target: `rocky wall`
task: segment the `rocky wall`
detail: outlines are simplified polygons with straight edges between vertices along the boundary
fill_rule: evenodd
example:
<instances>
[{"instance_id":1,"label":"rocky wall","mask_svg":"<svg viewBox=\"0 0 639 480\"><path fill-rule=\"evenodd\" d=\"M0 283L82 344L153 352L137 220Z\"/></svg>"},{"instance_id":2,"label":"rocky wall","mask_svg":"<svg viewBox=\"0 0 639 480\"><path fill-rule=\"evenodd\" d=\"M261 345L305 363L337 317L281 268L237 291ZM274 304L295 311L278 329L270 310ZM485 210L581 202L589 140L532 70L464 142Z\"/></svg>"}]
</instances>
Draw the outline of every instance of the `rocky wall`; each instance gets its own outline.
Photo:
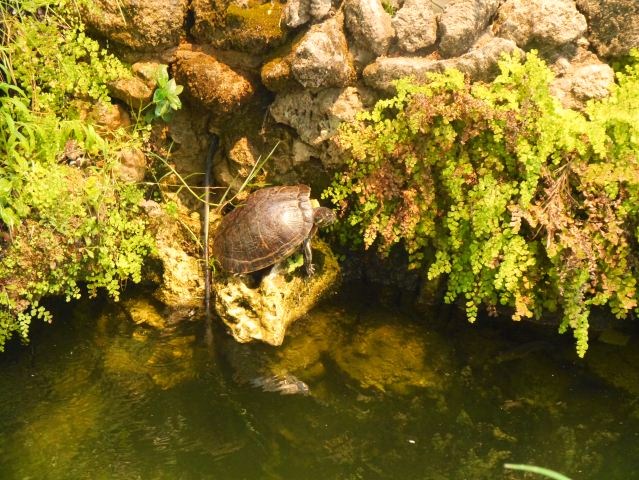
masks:
<instances>
[{"instance_id":1,"label":"rocky wall","mask_svg":"<svg viewBox=\"0 0 639 480\"><path fill-rule=\"evenodd\" d=\"M630 48L639 46L639 8L634 0L290 0L286 2L251 0L119 0L117 12L108 0L93 0L91 8L85 8L84 17L92 32L103 37L126 58L140 66L153 62L169 63L178 82L185 86L186 107L168 127L167 137L177 146L176 167L188 173L203 169L207 130L222 136L222 150L216 159L215 176L218 183L228 184L252 166L260 155L266 155L278 141L278 148L266 167L271 181L288 183L302 181L320 189L328 182L330 171L340 165L340 152L334 140L338 125L393 91L393 81L408 75L423 81L428 73L456 67L473 80L490 80L496 73L497 60L507 51L537 49L552 66L557 76L553 86L556 94L567 107L581 108L588 99L605 96L615 75L606 61L628 54ZM135 107L150 98L141 73L141 81L129 88L142 98L138 101L127 89L115 94Z\"/></svg>"}]
</instances>

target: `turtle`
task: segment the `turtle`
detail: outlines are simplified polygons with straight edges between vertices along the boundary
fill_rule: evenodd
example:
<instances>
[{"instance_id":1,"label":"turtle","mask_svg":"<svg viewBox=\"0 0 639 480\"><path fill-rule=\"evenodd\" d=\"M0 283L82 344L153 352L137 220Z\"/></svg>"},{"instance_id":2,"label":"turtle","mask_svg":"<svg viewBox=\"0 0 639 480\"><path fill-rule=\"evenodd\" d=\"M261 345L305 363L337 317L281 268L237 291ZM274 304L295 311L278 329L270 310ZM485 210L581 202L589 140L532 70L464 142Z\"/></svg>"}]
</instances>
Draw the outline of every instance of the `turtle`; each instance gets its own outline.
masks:
<instances>
[{"instance_id":1,"label":"turtle","mask_svg":"<svg viewBox=\"0 0 639 480\"><path fill-rule=\"evenodd\" d=\"M212 251L224 270L238 274L244 274L258 271L275 264L289 256L299 247L303 246L304 260L307 276L312 276L315 270L312 261L311 240L317 229L332 224L336 219L336 215L331 208L314 206L310 198L311 188L306 185L287 185L262 188L250 194L245 203L237 207L223 218L214 236Z\"/></svg>"}]
</instances>

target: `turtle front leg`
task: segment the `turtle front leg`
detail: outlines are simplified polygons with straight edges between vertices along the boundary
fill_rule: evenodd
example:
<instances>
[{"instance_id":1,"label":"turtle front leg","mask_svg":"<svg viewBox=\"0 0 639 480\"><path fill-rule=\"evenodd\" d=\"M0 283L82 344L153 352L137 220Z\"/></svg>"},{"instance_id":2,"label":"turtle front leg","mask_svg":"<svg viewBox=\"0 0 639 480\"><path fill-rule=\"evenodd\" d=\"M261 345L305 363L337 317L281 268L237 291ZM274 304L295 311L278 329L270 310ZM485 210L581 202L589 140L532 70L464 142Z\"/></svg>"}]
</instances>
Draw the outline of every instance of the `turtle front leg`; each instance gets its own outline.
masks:
<instances>
[{"instance_id":1,"label":"turtle front leg","mask_svg":"<svg viewBox=\"0 0 639 480\"><path fill-rule=\"evenodd\" d=\"M308 276L313 276L315 272L315 268L312 262L311 236L310 236L304 240L303 245L304 262L306 267L306 271Z\"/></svg>"}]
</instances>

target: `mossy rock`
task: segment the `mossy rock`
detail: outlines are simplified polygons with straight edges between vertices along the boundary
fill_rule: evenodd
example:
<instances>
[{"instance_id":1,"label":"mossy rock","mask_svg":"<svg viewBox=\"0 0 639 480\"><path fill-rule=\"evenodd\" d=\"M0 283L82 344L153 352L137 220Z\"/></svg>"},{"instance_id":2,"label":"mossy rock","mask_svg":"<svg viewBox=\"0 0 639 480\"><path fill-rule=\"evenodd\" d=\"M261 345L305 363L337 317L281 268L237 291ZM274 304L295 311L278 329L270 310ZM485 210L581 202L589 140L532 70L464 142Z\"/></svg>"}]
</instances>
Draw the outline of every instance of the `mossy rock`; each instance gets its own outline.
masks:
<instances>
[{"instance_id":1,"label":"mossy rock","mask_svg":"<svg viewBox=\"0 0 639 480\"><path fill-rule=\"evenodd\" d=\"M284 43L287 35L286 30L281 26L280 19L282 11L282 6L280 2L273 2L263 3L258 0L251 0L242 6L232 3L227 6L223 16L218 14L212 15L203 8L195 8L196 19L193 31L196 40L200 43L207 43L217 48L235 50L260 55Z\"/></svg>"},{"instance_id":2,"label":"mossy rock","mask_svg":"<svg viewBox=\"0 0 639 480\"><path fill-rule=\"evenodd\" d=\"M445 373L446 367L451 361L451 352L442 338L433 332L426 332L414 326L400 322L387 323L376 322L360 326L350 340L337 345L331 356L340 368L363 388L369 388L383 392L391 392L399 394L407 394L419 389L426 389L436 392L444 390L449 382ZM391 312L386 312L384 316L392 316Z\"/></svg>"}]
</instances>

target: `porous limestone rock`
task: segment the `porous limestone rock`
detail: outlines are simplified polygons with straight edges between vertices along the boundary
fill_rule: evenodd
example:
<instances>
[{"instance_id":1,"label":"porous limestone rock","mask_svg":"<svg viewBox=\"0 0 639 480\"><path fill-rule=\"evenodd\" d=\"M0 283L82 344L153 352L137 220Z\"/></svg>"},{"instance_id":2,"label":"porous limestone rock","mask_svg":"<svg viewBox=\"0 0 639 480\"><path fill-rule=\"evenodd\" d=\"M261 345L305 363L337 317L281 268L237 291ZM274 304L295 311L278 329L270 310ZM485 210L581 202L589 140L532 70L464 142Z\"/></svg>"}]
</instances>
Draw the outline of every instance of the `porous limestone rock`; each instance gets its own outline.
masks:
<instances>
[{"instance_id":1,"label":"porous limestone rock","mask_svg":"<svg viewBox=\"0 0 639 480\"><path fill-rule=\"evenodd\" d=\"M203 309L204 287L204 276L200 267L200 253L192 240L194 235L199 238L200 230L199 215L190 215L187 209L183 207L176 196L165 193L177 207L177 211L175 215L167 213L159 204L150 200L144 201L142 205L148 217L150 231L154 234L156 245L156 251L151 257L162 266L161 283L153 293L154 297L175 312L179 311L192 313Z\"/></svg>"},{"instance_id":2,"label":"porous limestone rock","mask_svg":"<svg viewBox=\"0 0 639 480\"><path fill-rule=\"evenodd\" d=\"M113 42L135 50L148 51L157 51L178 45L183 32L183 27L189 2L185 0L147 0L143 1L133 0L93 0L89 2L82 2L78 3L83 21L93 31Z\"/></svg>"},{"instance_id":3,"label":"porous limestone rock","mask_svg":"<svg viewBox=\"0 0 639 480\"><path fill-rule=\"evenodd\" d=\"M219 116L227 116L236 112L241 107L251 100L255 92L254 86L247 76L219 61L213 56L204 52L181 49L176 54L177 61L174 67L174 73L177 83L183 85L187 95L202 105L212 113Z\"/></svg>"},{"instance_id":4,"label":"porous limestone rock","mask_svg":"<svg viewBox=\"0 0 639 480\"><path fill-rule=\"evenodd\" d=\"M422 57L380 57L375 62L364 69L363 78L366 85L385 92L394 93L395 89L393 82L404 77L412 77L418 82L428 81L428 73L441 72L448 68L455 68L463 72L472 80L489 80L497 74L497 63L503 53L510 53L517 49L516 45L511 41L498 38L491 38L482 45L459 57L442 60L438 60Z\"/></svg>"},{"instance_id":5,"label":"porous limestone rock","mask_svg":"<svg viewBox=\"0 0 639 480\"><path fill-rule=\"evenodd\" d=\"M593 99L599 99L607 96L614 81L614 71L610 66L600 61L596 55L586 50L580 50L579 54L570 59L561 57L553 66L553 70L558 74L551 86L551 91L562 103L565 108L583 109L587 101Z\"/></svg>"},{"instance_id":6,"label":"porous limestone rock","mask_svg":"<svg viewBox=\"0 0 639 480\"><path fill-rule=\"evenodd\" d=\"M250 288L241 276L218 275L212 285L215 292L215 311L227 326L235 339L242 343L257 340L277 346L282 344L287 327L305 314L326 294L334 289L339 280L339 267L336 258L325 243L315 240L313 244L313 258L317 269L315 275L309 278L300 269L294 274L287 274L282 263L273 268L270 273L263 278L257 288Z\"/></svg>"},{"instance_id":7,"label":"porous limestone rock","mask_svg":"<svg viewBox=\"0 0 639 480\"><path fill-rule=\"evenodd\" d=\"M436 15L430 7L430 0L406 0L401 8L395 15L392 20L392 25L396 33L399 48L410 53L432 46L437 39L437 26Z\"/></svg>"},{"instance_id":8,"label":"porous limestone rock","mask_svg":"<svg viewBox=\"0 0 639 480\"><path fill-rule=\"evenodd\" d=\"M394 30L392 24L390 15L385 11L380 0L346 0L344 4L345 19L346 27L348 31L359 45L372 51L377 55L382 55L386 53L394 36Z\"/></svg>"},{"instance_id":9,"label":"porous limestone rock","mask_svg":"<svg viewBox=\"0 0 639 480\"><path fill-rule=\"evenodd\" d=\"M465 53L485 31L503 0L463 0L458 2L454 2L446 6L439 20L439 33L440 37L439 50L444 57L455 57Z\"/></svg>"},{"instance_id":10,"label":"porous limestone rock","mask_svg":"<svg viewBox=\"0 0 639 480\"><path fill-rule=\"evenodd\" d=\"M312 20L319 21L324 19L331 13L332 5L331 0L288 0L282 12L282 21L290 28L296 28Z\"/></svg>"},{"instance_id":11,"label":"porous limestone rock","mask_svg":"<svg viewBox=\"0 0 639 480\"><path fill-rule=\"evenodd\" d=\"M343 23L341 15L337 15L321 23L312 26L297 44L293 48L291 55L290 70L295 79L305 88L315 89L329 87L340 87L350 84L354 79L355 73L345 37L342 29Z\"/></svg>"},{"instance_id":12,"label":"porous limestone rock","mask_svg":"<svg viewBox=\"0 0 639 480\"><path fill-rule=\"evenodd\" d=\"M356 114L374 101L374 97L370 91L364 87L347 87L342 89L335 88L322 90L317 93L304 91L278 95L270 108L271 114L276 121L290 126L295 129L302 140L310 145L315 146L332 137L342 121L350 121L354 119Z\"/></svg>"},{"instance_id":13,"label":"porous limestone rock","mask_svg":"<svg viewBox=\"0 0 639 480\"><path fill-rule=\"evenodd\" d=\"M541 50L551 49L577 40L585 34L587 27L586 19L576 8L574 0L555 0L551 2L544 0L507 0L500 8L493 28L496 35L514 41L520 48L537 48Z\"/></svg>"},{"instance_id":14,"label":"porous limestone rock","mask_svg":"<svg viewBox=\"0 0 639 480\"><path fill-rule=\"evenodd\" d=\"M631 48L639 48L639 3L635 0L577 0L577 6L580 12L587 18L588 26L587 37L599 56L607 58L627 55Z\"/></svg>"},{"instance_id":15,"label":"porous limestone rock","mask_svg":"<svg viewBox=\"0 0 639 480\"><path fill-rule=\"evenodd\" d=\"M515 43L509 40L497 37L486 36L479 39L475 46L467 53L459 57L443 60L441 61L443 70L450 68L454 68L459 70L467 76L472 81L489 81L495 78L498 73L498 62L504 54L511 54L518 49Z\"/></svg>"}]
</instances>

